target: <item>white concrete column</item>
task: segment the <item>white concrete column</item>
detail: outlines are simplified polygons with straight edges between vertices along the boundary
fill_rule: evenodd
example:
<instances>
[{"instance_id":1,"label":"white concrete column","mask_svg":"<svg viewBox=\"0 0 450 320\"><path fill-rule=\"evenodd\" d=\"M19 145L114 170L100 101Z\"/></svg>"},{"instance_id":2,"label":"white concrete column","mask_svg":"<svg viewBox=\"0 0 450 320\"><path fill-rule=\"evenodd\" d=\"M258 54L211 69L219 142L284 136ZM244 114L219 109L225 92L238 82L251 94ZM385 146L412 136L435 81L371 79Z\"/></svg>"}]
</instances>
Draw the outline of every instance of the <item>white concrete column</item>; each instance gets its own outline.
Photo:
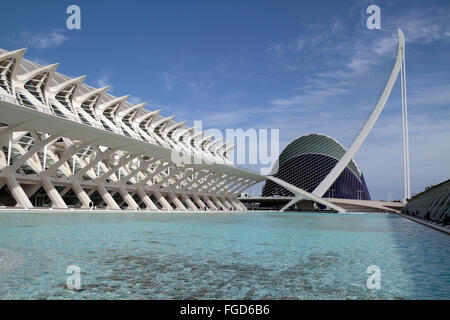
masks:
<instances>
[{"instance_id":1,"label":"white concrete column","mask_svg":"<svg viewBox=\"0 0 450 320\"><path fill-rule=\"evenodd\" d=\"M198 211L198 209L192 201L186 194L182 193L180 195L181 197L188 206L190 210L194 211Z\"/></svg>"},{"instance_id":2,"label":"white concrete column","mask_svg":"<svg viewBox=\"0 0 450 320\"><path fill-rule=\"evenodd\" d=\"M208 197L208 196L203 195L201 196L208 206L210 210L215 211L219 210L218 209L215 205Z\"/></svg>"},{"instance_id":3,"label":"white concrete column","mask_svg":"<svg viewBox=\"0 0 450 320\"><path fill-rule=\"evenodd\" d=\"M177 197L173 192L168 192L167 194L171 200L176 206L179 210L183 211L187 211L186 207L183 204Z\"/></svg>"},{"instance_id":4,"label":"white concrete column","mask_svg":"<svg viewBox=\"0 0 450 320\"><path fill-rule=\"evenodd\" d=\"M144 191L142 188L137 188L137 193L142 200L146 206L148 210L159 210L158 208L150 198Z\"/></svg>"},{"instance_id":5,"label":"white concrete column","mask_svg":"<svg viewBox=\"0 0 450 320\"><path fill-rule=\"evenodd\" d=\"M141 164L136 169L132 170L130 170L129 174L121 178L117 183L119 187L119 191L122 197L126 202L130 208L134 210L138 210L139 206L134 199L128 192L125 187L126 187L127 183L133 176L137 175L140 171L144 170L151 164L150 162L146 162L145 163L143 159L141 159ZM136 183L135 186L136 188Z\"/></svg>"},{"instance_id":6,"label":"white concrete column","mask_svg":"<svg viewBox=\"0 0 450 320\"><path fill-rule=\"evenodd\" d=\"M121 210L119 206L108 191L106 190L105 186L101 183L97 185L98 194L99 193L103 200L107 205L109 209L117 210Z\"/></svg>"},{"instance_id":7,"label":"white concrete column","mask_svg":"<svg viewBox=\"0 0 450 320\"><path fill-rule=\"evenodd\" d=\"M235 200L235 201L238 206L240 207L242 211L246 211L248 210L246 206L238 199Z\"/></svg>"},{"instance_id":8,"label":"white concrete column","mask_svg":"<svg viewBox=\"0 0 450 320\"><path fill-rule=\"evenodd\" d=\"M82 204L82 208L89 208L89 203L90 205L91 200L87 194L81 186L79 181L75 180L76 181L72 181L73 190L81 202Z\"/></svg>"},{"instance_id":9,"label":"white concrete column","mask_svg":"<svg viewBox=\"0 0 450 320\"><path fill-rule=\"evenodd\" d=\"M195 194L193 194L191 195L194 200L198 205L200 209L198 210L202 211L207 209L207 205Z\"/></svg>"},{"instance_id":10,"label":"white concrete column","mask_svg":"<svg viewBox=\"0 0 450 320\"><path fill-rule=\"evenodd\" d=\"M155 190L152 192L155 197L160 204L162 205L163 209L164 210L173 211L173 209L166 199L165 199L159 191Z\"/></svg>"},{"instance_id":11,"label":"white concrete column","mask_svg":"<svg viewBox=\"0 0 450 320\"><path fill-rule=\"evenodd\" d=\"M222 208L222 210L226 211L230 208L226 208L223 204L215 195L212 195L210 196L213 202L215 203L216 207L221 208Z\"/></svg>"},{"instance_id":12,"label":"white concrete column","mask_svg":"<svg viewBox=\"0 0 450 320\"><path fill-rule=\"evenodd\" d=\"M134 210L138 210L139 206L138 205L133 198L128 192L125 188L124 185L120 185L119 188L119 192L129 207L130 208Z\"/></svg>"},{"instance_id":13,"label":"white concrete column","mask_svg":"<svg viewBox=\"0 0 450 320\"><path fill-rule=\"evenodd\" d=\"M221 196L218 197L219 199L227 208L226 210L229 211L231 207L232 209L233 207L233 205L226 200L227 199Z\"/></svg>"},{"instance_id":14,"label":"white concrete column","mask_svg":"<svg viewBox=\"0 0 450 320\"><path fill-rule=\"evenodd\" d=\"M224 197L231 207L235 210L239 209L238 208L234 202L232 198L226 197Z\"/></svg>"},{"instance_id":15,"label":"white concrete column","mask_svg":"<svg viewBox=\"0 0 450 320\"><path fill-rule=\"evenodd\" d=\"M16 206L19 206L27 209L29 208L33 208L33 206L31 202L23 189L15 177L15 172L10 172L12 171L7 168L9 167L6 167L2 170L5 174L6 182L9 189L12 195L16 201L17 202Z\"/></svg>"},{"instance_id":16,"label":"white concrete column","mask_svg":"<svg viewBox=\"0 0 450 320\"><path fill-rule=\"evenodd\" d=\"M243 211L247 211L247 208L236 198L230 198L230 199L234 205L235 209L238 210Z\"/></svg>"},{"instance_id":17,"label":"white concrete column","mask_svg":"<svg viewBox=\"0 0 450 320\"><path fill-rule=\"evenodd\" d=\"M16 179L16 171L28 160L32 157L47 144L54 140L58 139L61 136L57 135L50 136L43 140L40 139L38 134L32 133L34 138L34 142L33 146L28 149L23 155L12 164L8 163L8 165L3 169L8 187L17 203L16 206L20 206L24 208L32 208L33 206L31 202L23 189Z\"/></svg>"},{"instance_id":18,"label":"white concrete column","mask_svg":"<svg viewBox=\"0 0 450 320\"><path fill-rule=\"evenodd\" d=\"M52 202L52 207L60 209L58 208L64 209L68 208L62 197L60 195L48 177L44 175L45 176L41 176L42 185L47 194Z\"/></svg>"},{"instance_id":19,"label":"white concrete column","mask_svg":"<svg viewBox=\"0 0 450 320\"><path fill-rule=\"evenodd\" d=\"M80 200L83 208L89 208L89 205L92 201L84 190L81 186L80 182L79 182L83 175L86 173L101 161L116 151L116 149L110 149L104 152L97 149L97 153L94 159L85 165L84 167L74 174L70 175L70 180L72 183L73 189L77 196ZM108 203L105 198L104 201L109 205L113 205L111 201L108 198Z\"/></svg>"}]
</instances>

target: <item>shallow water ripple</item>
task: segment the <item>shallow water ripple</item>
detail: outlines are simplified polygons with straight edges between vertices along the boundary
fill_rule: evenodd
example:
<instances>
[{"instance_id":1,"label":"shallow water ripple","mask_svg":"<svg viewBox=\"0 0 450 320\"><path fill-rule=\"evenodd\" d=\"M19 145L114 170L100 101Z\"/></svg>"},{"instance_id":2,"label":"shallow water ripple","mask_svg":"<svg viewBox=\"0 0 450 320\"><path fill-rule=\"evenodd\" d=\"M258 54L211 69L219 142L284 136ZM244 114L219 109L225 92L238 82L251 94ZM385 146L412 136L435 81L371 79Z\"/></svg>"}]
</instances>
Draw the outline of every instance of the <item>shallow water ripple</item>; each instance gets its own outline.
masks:
<instances>
[{"instance_id":1,"label":"shallow water ripple","mask_svg":"<svg viewBox=\"0 0 450 320\"><path fill-rule=\"evenodd\" d=\"M227 213L211 215L199 214L148 214L122 213L100 214L47 213L31 214L2 212L0 216L0 299L418 299L450 299L450 274L448 266L450 259L450 237L405 219L389 215L338 215L303 213ZM367 275L366 270L369 265L378 265L381 269L382 289L370 291L366 286ZM81 289L74 291L66 289L67 269L68 265L78 265L81 270Z\"/></svg>"}]
</instances>

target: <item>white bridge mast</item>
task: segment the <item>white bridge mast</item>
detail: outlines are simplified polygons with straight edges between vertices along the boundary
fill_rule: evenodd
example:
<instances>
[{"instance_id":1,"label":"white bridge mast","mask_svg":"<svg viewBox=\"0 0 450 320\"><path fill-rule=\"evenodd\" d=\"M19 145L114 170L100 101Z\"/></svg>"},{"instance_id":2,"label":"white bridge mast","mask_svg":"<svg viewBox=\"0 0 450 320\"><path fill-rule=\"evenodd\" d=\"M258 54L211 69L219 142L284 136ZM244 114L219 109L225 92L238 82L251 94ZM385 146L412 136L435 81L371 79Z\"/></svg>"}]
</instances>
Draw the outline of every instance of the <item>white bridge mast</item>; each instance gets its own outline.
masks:
<instances>
[{"instance_id":1,"label":"white bridge mast","mask_svg":"<svg viewBox=\"0 0 450 320\"><path fill-rule=\"evenodd\" d=\"M399 28L398 33L399 40L396 60L389 78L383 91L377 103L367 121L352 144L335 166L314 190L312 194L321 198L331 186L353 158L365 140L375 124L389 97L398 76L402 68L404 55L404 34Z\"/></svg>"},{"instance_id":2,"label":"white bridge mast","mask_svg":"<svg viewBox=\"0 0 450 320\"><path fill-rule=\"evenodd\" d=\"M411 197L410 184L410 174L409 151L408 123L407 107L406 74L405 48L404 45L401 51L402 56L401 77L401 82L402 104L402 112L403 146L403 160L404 182L404 202Z\"/></svg>"},{"instance_id":3,"label":"white bridge mast","mask_svg":"<svg viewBox=\"0 0 450 320\"><path fill-rule=\"evenodd\" d=\"M369 134L382 111L390 95L396 81L399 73L401 73L403 133L404 164L405 194L405 200L410 198L409 163L408 131L407 114L406 84L405 61L405 45L403 32L399 28L398 33L399 40L396 61L382 93L364 126L358 134L352 144L338 162L328 174L310 194L306 191L289 184L273 176L267 177L292 192L296 196L288 204L281 209L281 212L293 205L305 198L332 207L324 203L322 197L336 180L349 163L353 158ZM332 208L339 212L345 212L344 208L336 207Z\"/></svg>"}]
</instances>

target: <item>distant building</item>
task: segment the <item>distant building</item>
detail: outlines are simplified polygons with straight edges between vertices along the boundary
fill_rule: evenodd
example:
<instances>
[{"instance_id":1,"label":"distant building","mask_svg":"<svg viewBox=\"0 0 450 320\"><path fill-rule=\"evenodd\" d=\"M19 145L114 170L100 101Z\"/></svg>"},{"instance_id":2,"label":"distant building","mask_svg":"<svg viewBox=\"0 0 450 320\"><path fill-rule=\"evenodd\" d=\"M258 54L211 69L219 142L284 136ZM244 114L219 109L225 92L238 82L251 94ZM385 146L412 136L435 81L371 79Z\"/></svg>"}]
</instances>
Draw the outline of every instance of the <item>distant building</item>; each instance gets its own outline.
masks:
<instances>
[{"instance_id":1,"label":"distant building","mask_svg":"<svg viewBox=\"0 0 450 320\"><path fill-rule=\"evenodd\" d=\"M426 190L413 196L408 202L405 208L402 210L404 214L427 220L448 224L450 223L450 179L446 181L434 186L426 188Z\"/></svg>"},{"instance_id":2,"label":"distant building","mask_svg":"<svg viewBox=\"0 0 450 320\"><path fill-rule=\"evenodd\" d=\"M312 193L322 180L326 177L341 158L345 155L346 150L341 144L334 139L328 136L320 134L310 134L299 137L289 144L282 152L272 170L272 175L308 192ZM352 159L347 166L324 195L323 198L337 198L346 199L369 200L371 199L363 174ZM263 188L262 197L293 196L291 192L270 180L267 180Z\"/></svg>"}]
</instances>

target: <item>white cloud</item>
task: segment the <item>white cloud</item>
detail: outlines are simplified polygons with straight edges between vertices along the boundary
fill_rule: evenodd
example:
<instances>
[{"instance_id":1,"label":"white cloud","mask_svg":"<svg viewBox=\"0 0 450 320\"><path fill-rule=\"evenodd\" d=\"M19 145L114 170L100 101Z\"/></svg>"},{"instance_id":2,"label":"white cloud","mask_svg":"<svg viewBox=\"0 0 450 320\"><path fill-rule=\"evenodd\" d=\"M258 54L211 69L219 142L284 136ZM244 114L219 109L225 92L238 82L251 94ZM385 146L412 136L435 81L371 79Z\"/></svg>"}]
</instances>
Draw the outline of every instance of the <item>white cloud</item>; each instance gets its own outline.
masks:
<instances>
[{"instance_id":1,"label":"white cloud","mask_svg":"<svg viewBox=\"0 0 450 320\"><path fill-rule=\"evenodd\" d=\"M390 37L386 37L375 41L373 48L374 52L378 55L384 55L389 52L395 52L395 48L396 48L398 44L398 40L396 36L396 34L394 38L394 36Z\"/></svg>"},{"instance_id":2,"label":"white cloud","mask_svg":"<svg viewBox=\"0 0 450 320\"><path fill-rule=\"evenodd\" d=\"M361 96L373 98L376 94L376 88L364 88L363 83L368 79L377 84L385 82L388 76L388 69L396 51L397 37L396 29L389 25L392 20L401 27L405 33L408 43L420 43L445 39L448 33L448 18L450 14L450 10L446 8L441 10L437 9L420 11L410 11L399 17L387 17L382 20L388 22L382 26L388 30L373 37L362 37L350 40L347 36L340 40L335 39L334 43L342 40L345 45L340 46L338 50L326 50L326 54L323 58L329 57L331 52L341 58L331 64L328 71L317 72L306 78L305 83L299 90L299 92L287 97L279 97L271 100L270 104L278 110L286 110L300 109L305 112L315 108L327 109L331 105L349 99L344 96L357 95L362 102ZM319 43L327 44L331 33L339 32L343 28L340 20L333 19L329 27L330 31L321 31L300 37L296 40L298 50L302 50L306 46L310 48ZM430 85L428 89L433 91L433 95L420 96L423 91L413 93L410 98L428 105L432 104L447 103L449 88L446 84L444 88ZM354 108L359 101L351 99ZM309 26L309 28L315 30L318 26ZM295 46L284 46L284 48L291 48ZM278 47L284 45L278 43Z\"/></svg>"},{"instance_id":3,"label":"white cloud","mask_svg":"<svg viewBox=\"0 0 450 320\"><path fill-rule=\"evenodd\" d=\"M33 33L26 31L21 32L19 41L28 47L35 47L41 49L45 49L55 47L62 45L66 41L70 38L66 36L64 31L59 29L54 30L49 32ZM16 40L13 41L17 42Z\"/></svg>"},{"instance_id":4,"label":"white cloud","mask_svg":"<svg viewBox=\"0 0 450 320\"><path fill-rule=\"evenodd\" d=\"M97 86L101 88L104 87L108 86L111 88L109 89L111 92L112 86L110 84L110 79L108 75L104 74L105 75L100 76L95 82Z\"/></svg>"},{"instance_id":5,"label":"white cloud","mask_svg":"<svg viewBox=\"0 0 450 320\"><path fill-rule=\"evenodd\" d=\"M450 8L446 7L440 8L432 8L425 10L412 10L398 18L396 22L404 32L406 41L410 43L416 43L427 44L437 40L441 40L449 37L450 25L449 27Z\"/></svg>"},{"instance_id":6,"label":"white cloud","mask_svg":"<svg viewBox=\"0 0 450 320\"><path fill-rule=\"evenodd\" d=\"M130 96L127 101L128 102L133 105L135 105L140 104L144 102L144 100L139 97L135 96Z\"/></svg>"},{"instance_id":7,"label":"white cloud","mask_svg":"<svg viewBox=\"0 0 450 320\"><path fill-rule=\"evenodd\" d=\"M266 53L274 54L274 55L279 57L283 55L286 51L288 49L284 44L280 43L273 43L266 49Z\"/></svg>"},{"instance_id":8,"label":"white cloud","mask_svg":"<svg viewBox=\"0 0 450 320\"><path fill-rule=\"evenodd\" d=\"M345 30L343 21L337 17L332 17L329 24L309 24L305 25L305 32L298 36L294 41L280 42L274 42L266 49L266 53L276 55L274 56L280 57L289 52L297 53L306 50L310 50L314 48L328 44L336 34L340 33Z\"/></svg>"}]
</instances>

